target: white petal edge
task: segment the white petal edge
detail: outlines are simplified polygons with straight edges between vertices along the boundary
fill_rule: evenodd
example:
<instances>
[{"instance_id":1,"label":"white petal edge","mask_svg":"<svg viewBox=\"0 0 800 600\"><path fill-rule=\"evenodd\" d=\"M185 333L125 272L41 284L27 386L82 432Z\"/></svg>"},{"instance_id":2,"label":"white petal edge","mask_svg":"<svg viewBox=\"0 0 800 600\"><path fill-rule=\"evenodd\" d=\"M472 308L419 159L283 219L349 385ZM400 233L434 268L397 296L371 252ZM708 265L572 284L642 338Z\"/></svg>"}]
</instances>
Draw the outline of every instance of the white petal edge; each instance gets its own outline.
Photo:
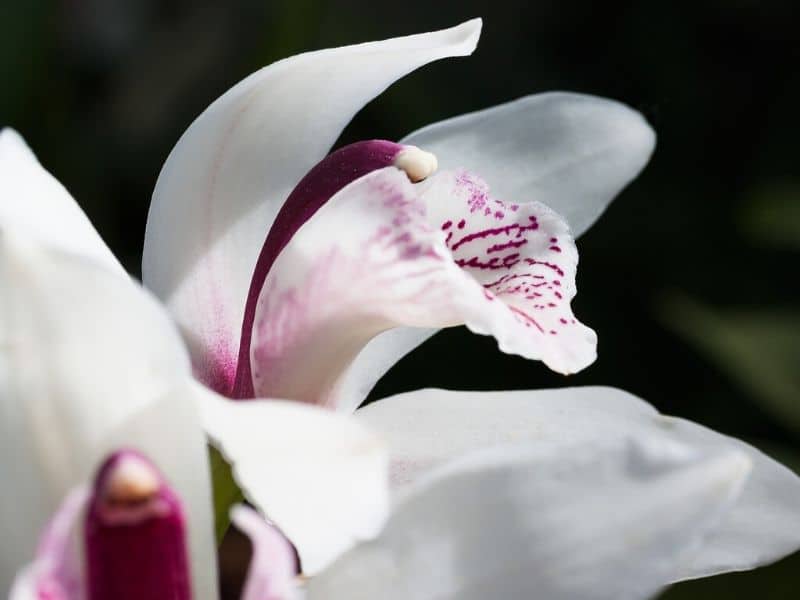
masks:
<instances>
[{"instance_id":1,"label":"white petal edge","mask_svg":"<svg viewBox=\"0 0 800 600\"><path fill-rule=\"evenodd\" d=\"M613 199L646 165L655 147L655 134L641 114L618 102L594 96L563 92L550 92L523 97L517 100L429 125L407 136L401 142L418 146L437 155L440 169L462 168L478 174L489 182L496 196L505 201L521 202L535 200L548 206L566 219L576 238L589 228Z\"/></svg>"},{"instance_id":2,"label":"white petal edge","mask_svg":"<svg viewBox=\"0 0 800 600\"><path fill-rule=\"evenodd\" d=\"M285 199L302 176L326 154L349 120L367 103L397 79L423 65L445 57L469 55L476 46L482 24L478 18L450 29L298 55L261 69L226 92L192 123L168 157L159 177L148 216L143 261L143 280L165 302L187 337L198 376L217 389L225 387L220 382L232 379L237 357L246 296L256 260L270 226Z\"/></svg>"},{"instance_id":3,"label":"white petal edge","mask_svg":"<svg viewBox=\"0 0 800 600\"><path fill-rule=\"evenodd\" d=\"M209 437L233 467L234 476L248 500L281 529L297 550L304 574L314 574L356 543L377 536L387 517L389 508L388 479L388 453L380 439L350 416L338 415L329 411L291 401L277 400L230 401L202 387L200 402L203 419Z\"/></svg>"},{"instance_id":4,"label":"white petal edge","mask_svg":"<svg viewBox=\"0 0 800 600\"><path fill-rule=\"evenodd\" d=\"M457 392L438 390L425 390L394 396L369 405L355 413L363 422L384 436L392 451L392 484L399 492L427 472L453 458L474 450L512 442L528 441L539 448L558 450L572 444L602 440L622 442L628 435L666 435L694 448L709 451L735 449L745 452L753 462L753 471L738 502L713 531L695 560L674 574L673 580L689 579L725 572L751 569L774 561L800 548L800 479L788 469L746 443L685 420L661 415L648 403L622 390L602 387L583 387L551 390L506 392Z\"/></svg>"},{"instance_id":5,"label":"white petal edge","mask_svg":"<svg viewBox=\"0 0 800 600\"><path fill-rule=\"evenodd\" d=\"M628 438L624 444L608 444L606 440L587 441L557 452L529 445L493 448L448 464L422 482L397 507L379 539L355 549L308 584L308 600L319 598L476 600L487 598L546 598L550 600L635 600L651 596L666 584L669 575L694 552L704 536L736 499L748 474L751 462L744 453L734 450L703 452L658 437L645 440Z\"/></svg>"},{"instance_id":6,"label":"white petal edge","mask_svg":"<svg viewBox=\"0 0 800 600\"><path fill-rule=\"evenodd\" d=\"M100 236L83 211L67 190L41 165L22 137L13 128L0 129L0 229L29 237L47 246L89 258L118 273L124 274L124 269Z\"/></svg>"},{"instance_id":7,"label":"white petal edge","mask_svg":"<svg viewBox=\"0 0 800 600\"><path fill-rule=\"evenodd\" d=\"M0 546L0 593L7 593L14 572L31 559L39 533L68 490L89 480L106 455L121 447L137 448L155 462L186 502L195 593L197 599L217 599L210 478L206 445L194 400L184 383L191 378L188 356L175 327L157 301L141 287L90 260L46 249L27 239L0 232L0 479L5 487L0 502L3 542Z\"/></svg>"}]
</instances>

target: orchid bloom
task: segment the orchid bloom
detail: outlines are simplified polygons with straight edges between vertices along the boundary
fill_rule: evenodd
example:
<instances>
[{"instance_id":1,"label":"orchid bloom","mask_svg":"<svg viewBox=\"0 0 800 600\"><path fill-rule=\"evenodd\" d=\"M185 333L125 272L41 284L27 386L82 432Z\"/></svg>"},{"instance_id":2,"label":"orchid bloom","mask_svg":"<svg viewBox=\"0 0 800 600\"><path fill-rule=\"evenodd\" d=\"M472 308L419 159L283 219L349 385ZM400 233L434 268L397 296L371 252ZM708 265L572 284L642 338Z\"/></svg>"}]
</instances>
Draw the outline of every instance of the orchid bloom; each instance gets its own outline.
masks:
<instances>
[{"instance_id":1,"label":"orchid bloom","mask_svg":"<svg viewBox=\"0 0 800 600\"><path fill-rule=\"evenodd\" d=\"M429 492L439 500L415 505L416 492L398 502L383 535L346 553L341 568L329 565L356 541L375 536L386 516L383 453L373 434L344 418L302 405L268 400L232 403L189 381L189 359L160 307L127 276L68 193L39 164L16 133L0 133L0 231L3 232L2 478L16 482L0 504L14 543L2 547L2 582L33 555L34 532L70 487L87 480L100 461L121 446L134 446L161 469L178 497L184 498L195 597L214 598L208 479L200 425L232 462L237 480L249 500L282 530L296 547L306 573L322 572L309 588L348 590L367 575L356 576L356 555L385 567L401 589L453 590L480 574L473 554L453 550L490 548L496 577L503 563L518 565L519 573L542 558L543 589L559 594L554 577L576 572L580 564L546 574L563 551L584 548L586 565L599 567L581 580L589 590L607 570L602 548L590 545L593 533L625 538L624 532L659 526L664 504L631 512L631 530L622 518L610 522L607 515L642 490L650 503L674 483L669 466L725 451L718 517L692 522L703 538L680 533L691 519L705 515L708 488L688 494L687 512L662 525L656 545L668 553L690 545L701 550L678 560L656 558L658 573L641 590L683 578L748 568L782 557L800 546L799 482L789 471L749 446L689 423L660 416L643 402L614 389L474 394L425 390L387 399L360 411L360 417L389 439L393 482L399 496L432 480L448 486L435 472L471 450L480 455L451 492ZM476 20L447 31L306 54L267 67L228 91L190 127L166 162L154 194L145 244L144 281L165 302L189 347L192 371L213 390L234 397L283 397L352 412L374 383L402 355L431 334L431 328L466 323L474 331L496 336L501 350L541 360L559 372L584 368L594 357L594 334L571 316L577 255L572 237L584 231L622 187L641 170L655 138L641 116L616 102L572 94L542 94L426 128L397 143L372 140L324 156L346 122L366 102L401 75L438 57L471 53L481 24ZM566 470L597 473L596 488L540 489L523 486L539 470L551 472L553 482ZM558 510L570 497L578 515L560 547L524 545L525 534L555 531L576 516ZM448 499L475 496L478 508L456 511L441 536L437 533L435 511ZM637 566L641 548L612 544L612 564ZM630 440L670 439L651 461L651 451L629 450ZM598 455L597 468L584 471L573 457ZM547 523L516 529L530 514L542 513ZM636 478L664 475L656 489ZM434 176L433 151L443 167L457 167ZM609 493L590 511L590 497ZM419 571L432 562L442 567L428 574ZM503 201L489 195L483 174Z\"/></svg>"},{"instance_id":2,"label":"orchid bloom","mask_svg":"<svg viewBox=\"0 0 800 600\"><path fill-rule=\"evenodd\" d=\"M211 388L228 397L280 396L348 412L355 410L384 371L440 327L464 324L477 333L494 335L501 350L537 360L562 373L578 371L594 359L596 338L572 313L569 304L575 293L577 254L573 238L587 229L613 198L644 167L654 147L655 136L643 117L631 109L610 100L567 93L541 94L425 127L399 141L365 140L325 155L353 114L397 78L433 60L472 53L482 26L478 19L442 31L298 55L266 67L229 89L192 123L168 157L155 188L146 231L143 266L144 284L163 300L187 339L196 375ZM374 403L360 415L389 438L396 486L441 461L502 440L535 439L554 445L579 438L614 437L654 430L671 421L653 414L651 407L621 391L589 389L516 393L480 396L423 391ZM800 524L792 506L800 496L794 475L752 449L756 471L730 519L712 536L702 557L673 575L674 579L748 568L773 560L798 548ZM247 456L231 446L236 432L214 429L208 431L235 464ZM570 406L577 415L571 422L559 417Z\"/></svg>"},{"instance_id":3,"label":"orchid bloom","mask_svg":"<svg viewBox=\"0 0 800 600\"><path fill-rule=\"evenodd\" d=\"M186 545L190 574L152 574L152 581L187 581L194 598L215 599L210 492L200 424L210 431L231 460L248 499L272 519L296 546L306 571L320 573L308 586L309 597L486 597L486 589L547 592L546 598L638 598L676 580L753 567L776 560L800 547L799 478L752 447L689 422L662 416L641 400L611 388L580 388L533 392L470 393L423 390L378 401L355 414L390 443L394 507L385 530L377 535L386 517L385 455L375 436L342 416L298 403L260 400L231 403L189 379L189 361L177 333L154 298L103 260L110 257L70 196L39 164L15 132L0 133L0 184L8 203L0 204L0 313L2 317L0 477L9 491L0 498L0 511L6 542L0 546L2 585L7 589L15 572L35 555L32 567L19 573L17 590L46 589L55 576L59 588L81 589L74 565L81 557L51 536L73 525L89 496L79 491L70 495L34 554L36 534L70 488L87 481L96 465L121 446L136 448L154 460L170 487L165 496L180 499L188 539L167 546ZM252 514L239 510L234 521L256 539L251 589L260 590L264 579L285 590L289 571L284 540ZM66 225L59 248L44 247L33 215L46 207L39 218Z\"/></svg>"},{"instance_id":4,"label":"orchid bloom","mask_svg":"<svg viewBox=\"0 0 800 600\"><path fill-rule=\"evenodd\" d=\"M380 538L352 550L301 589L295 579L296 565L289 542L249 508L236 507L231 518L252 540L253 554L241 600L289 600L303 596L310 600L419 599L540 598L544 600L632 600L649 597L663 586L740 494L752 464L746 453L733 449L698 449L656 437L646 441L630 439L626 445L582 444L566 453L526 445L477 453L447 464L401 500ZM148 459L135 451L117 451L102 464L91 488L79 487L69 495L43 534L33 562L18 575L9 600L189 600L194 597L182 499Z\"/></svg>"},{"instance_id":5,"label":"orchid bloom","mask_svg":"<svg viewBox=\"0 0 800 600\"><path fill-rule=\"evenodd\" d=\"M187 340L197 377L213 389L231 398L277 395L349 412L355 410L381 375L438 328L464 324L475 333L493 335L502 351L541 361L561 374L579 371L595 359L596 335L571 312L578 256L573 237L586 229L620 190L643 168L653 150L654 134L640 114L614 101L563 92L537 95L425 127L397 143L384 140L361 141L325 155L355 112L399 77L440 58L470 54L476 46L482 23L478 18L447 30L297 55L266 67L229 89L191 124L167 159L159 177L148 216L142 269L144 284L165 302Z\"/></svg>"}]
</instances>

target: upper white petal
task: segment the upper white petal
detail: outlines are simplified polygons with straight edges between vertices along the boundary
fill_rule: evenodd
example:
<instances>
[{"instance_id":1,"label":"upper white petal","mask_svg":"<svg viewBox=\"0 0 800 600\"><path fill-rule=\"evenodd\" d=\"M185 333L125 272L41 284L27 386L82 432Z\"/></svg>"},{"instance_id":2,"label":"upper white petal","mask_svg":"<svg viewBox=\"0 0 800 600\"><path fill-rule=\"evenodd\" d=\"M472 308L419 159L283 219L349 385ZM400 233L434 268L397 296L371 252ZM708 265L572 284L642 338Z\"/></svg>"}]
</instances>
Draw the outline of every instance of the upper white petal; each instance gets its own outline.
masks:
<instances>
[{"instance_id":1,"label":"upper white petal","mask_svg":"<svg viewBox=\"0 0 800 600\"><path fill-rule=\"evenodd\" d=\"M217 100L188 128L168 158L157 181L148 218L143 263L144 283L166 302L190 340L190 349L199 375L211 384L231 376L236 360L245 301L256 260L270 226L284 200L303 175L326 154L346 124L360 108L398 78L427 63L444 57L465 55L473 52L481 29L481 20L473 20L451 29L299 55L275 63L249 76Z\"/></svg>"},{"instance_id":2,"label":"upper white petal","mask_svg":"<svg viewBox=\"0 0 800 600\"><path fill-rule=\"evenodd\" d=\"M99 235L85 214L66 189L49 173L44 169L20 135L9 127L0 131L0 229L31 237L48 246L90 258L118 273L124 273L123 268Z\"/></svg>"},{"instance_id":3,"label":"upper white petal","mask_svg":"<svg viewBox=\"0 0 800 600\"><path fill-rule=\"evenodd\" d=\"M673 574L672 579L684 579L728 571L749 569L775 560L800 548L800 479L786 468L751 446L688 421L658 414L652 406L626 392L610 388L587 387L552 390L507 392L450 392L439 390L426 390L395 396L372 404L357 412L366 424L381 432L389 442L392 454L392 483L401 490L436 466L473 450L511 442L530 441L539 449L560 451L575 443L610 441L621 443L631 435L650 437L666 435L702 451L738 450L746 453L753 462L753 471L738 502L713 531L695 560L685 564Z\"/></svg>"},{"instance_id":4,"label":"upper white petal","mask_svg":"<svg viewBox=\"0 0 800 600\"><path fill-rule=\"evenodd\" d=\"M377 536L388 514L388 452L377 436L348 416L338 415L326 410L289 401L273 400L230 401L206 390L201 403L205 427L211 439L233 466L235 478L248 499L284 532L297 549L304 573L314 574L357 542Z\"/></svg>"},{"instance_id":5,"label":"upper white petal","mask_svg":"<svg viewBox=\"0 0 800 600\"><path fill-rule=\"evenodd\" d=\"M177 332L158 302L131 280L86 259L42 248L29 240L5 233L0 234L0 481L4 482L0 503L3 542L0 546L0 591L6 592L15 571L33 557L34 545L44 525L69 489L88 480L108 453L123 446L138 448L156 463L187 504L195 590L198 598L217 599L209 473L205 443L194 400L183 384L190 376L188 357Z\"/></svg>"},{"instance_id":6,"label":"upper white petal","mask_svg":"<svg viewBox=\"0 0 800 600\"><path fill-rule=\"evenodd\" d=\"M440 169L463 168L479 174L490 182L496 196L507 201L539 201L566 218L575 238L587 230L613 199L645 166L655 146L655 134L640 114L621 103L598 97L571 93L554 92L528 96L484 110L463 115L424 127L403 139L402 143L413 144L437 155Z\"/></svg>"},{"instance_id":7,"label":"upper white petal","mask_svg":"<svg viewBox=\"0 0 800 600\"><path fill-rule=\"evenodd\" d=\"M703 452L656 437L648 440L627 440L622 445L602 440L587 440L559 451L532 446L502 447L474 454L433 474L398 505L380 538L351 552L309 583L309 598L478 600L488 598L540 598L550 600L632 600L648 597L664 586L669 576L695 549L704 536L736 498L750 469L747 455L735 450Z\"/></svg>"}]
</instances>

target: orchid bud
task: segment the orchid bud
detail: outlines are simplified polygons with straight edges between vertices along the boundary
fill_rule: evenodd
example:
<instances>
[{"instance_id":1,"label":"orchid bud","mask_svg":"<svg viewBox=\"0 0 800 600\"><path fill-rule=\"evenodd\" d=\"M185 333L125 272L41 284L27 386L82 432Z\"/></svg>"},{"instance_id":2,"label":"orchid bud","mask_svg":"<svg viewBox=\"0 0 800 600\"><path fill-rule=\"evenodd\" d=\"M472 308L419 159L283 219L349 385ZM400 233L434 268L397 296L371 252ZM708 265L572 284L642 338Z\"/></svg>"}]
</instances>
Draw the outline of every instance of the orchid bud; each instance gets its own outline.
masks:
<instances>
[{"instance_id":1,"label":"orchid bud","mask_svg":"<svg viewBox=\"0 0 800 600\"><path fill-rule=\"evenodd\" d=\"M100 469L94 483L93 492L87 515L85 534L87 565L87 600L191 600L190 570L187 555L184 511L180 500L151 462L136 451L124 450L113 454Z\"/></svg>"}]
</instances>

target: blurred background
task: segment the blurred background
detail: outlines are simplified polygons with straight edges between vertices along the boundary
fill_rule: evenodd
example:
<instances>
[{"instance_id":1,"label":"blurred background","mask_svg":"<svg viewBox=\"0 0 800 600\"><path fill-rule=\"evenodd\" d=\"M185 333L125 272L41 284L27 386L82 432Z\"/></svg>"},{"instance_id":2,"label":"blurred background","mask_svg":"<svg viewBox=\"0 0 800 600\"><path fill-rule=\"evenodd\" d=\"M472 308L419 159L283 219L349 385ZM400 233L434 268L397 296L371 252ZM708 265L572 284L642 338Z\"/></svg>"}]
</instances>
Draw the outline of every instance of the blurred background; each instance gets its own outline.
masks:
<instances>
[{"instance_id":1,"label":"blurred background","mask_svg":"<svg viewBox=\"0 0 800 600\"><path fill-rule=\"evenodd\" d=\"M431 385L456 389L518 389L593 384L620 386L664 410L750 441L795 468L800 468L800 291L797 281L800 253L800 176L797 141L800 131L800 50L795 2L744 0L697 1L690 3L553 0L500 1L436 0L381 3L372 1L270 0L64 0L57 2L0 0L0 125L12 125L25 136L45 166L72 192L130 271L138 275L146 213L152 188L164 159L185 128L211 101L247 74L275 60L298 52L445 27L477 15L485 18L482 40L474 57L435 63L405 78L367 107L348 128L339 143L372 138L396 139L427 123L536 92L568 89L622 100L644 113L660 136L652 163L579 242L581 257L575 313L600 334L599 361L580 375L564 378L537 364L498 353L494 342L457 329L444 331L399 364L381 381L372 398ZM800 556L758 571L681 584L666 592L663 598L795 598ZM249 552L244 541L229 536L223 549L223 583L232 598Z\"/></svg>"}]
</instances>

